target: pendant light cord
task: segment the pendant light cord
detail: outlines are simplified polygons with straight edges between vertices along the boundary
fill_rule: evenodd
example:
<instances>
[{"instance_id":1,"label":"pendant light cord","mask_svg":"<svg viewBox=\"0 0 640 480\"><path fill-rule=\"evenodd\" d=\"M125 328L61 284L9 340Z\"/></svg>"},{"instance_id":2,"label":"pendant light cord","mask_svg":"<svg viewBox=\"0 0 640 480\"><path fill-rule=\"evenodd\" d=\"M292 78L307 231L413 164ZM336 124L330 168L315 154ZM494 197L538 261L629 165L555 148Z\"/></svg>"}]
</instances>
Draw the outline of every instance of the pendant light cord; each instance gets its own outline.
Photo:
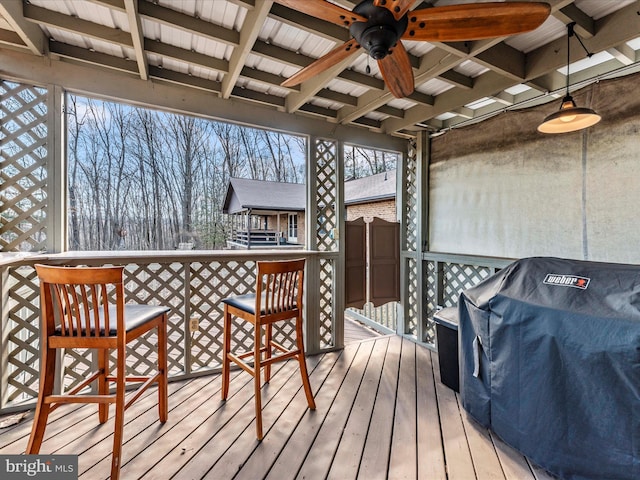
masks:
<instances>
[{"instance_id":1,"label":"pendant light cord","mask_svg":"<svg viewBox=\"0 0 640 480\"><path fill-rule=\"evenodd\" d=\"M574 36L577 38L580 44L585 51L588 59L589 58L593 57L593 53L589 51L578 34L575 32L575 28L576 22L572 22L567 24L567 28L568 32L567 37L567 57L566 90L566 94L569 95L569 91L570 81L569 77L570 71L570 38Z\"/></svg>"},{"instance_id":2,"label":"pendant light cord","mask_svg":"<svg viewBox=\"0 0 640 480\"><path fill-rule=\"evenodd\" d=\"M570 38L574 35L574 31L575 21L567 25L568 32L567 37L567 59L566 66L567 64L566 81L566 96L569 97L570 75Z\"/></svg>"}]
</instances>

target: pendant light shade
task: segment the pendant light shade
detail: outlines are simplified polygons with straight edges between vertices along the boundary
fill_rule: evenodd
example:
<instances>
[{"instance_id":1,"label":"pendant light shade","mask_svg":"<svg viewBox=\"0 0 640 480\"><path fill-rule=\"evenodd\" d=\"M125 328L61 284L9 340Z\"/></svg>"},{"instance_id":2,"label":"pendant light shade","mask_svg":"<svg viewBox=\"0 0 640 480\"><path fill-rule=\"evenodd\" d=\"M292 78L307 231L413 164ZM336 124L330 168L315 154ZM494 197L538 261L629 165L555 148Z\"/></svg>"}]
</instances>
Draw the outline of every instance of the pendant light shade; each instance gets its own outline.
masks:
<instances>
[{"instance_id":1,"label":"pendant light shade","mask_svg":"<svg viewBox=\"0 0 640 480\"><path fill-rule=\"evenodd\" d=\"M571 132L590 127L596 124L601 120L601 116L597 114L594 110L587 108L577 107L575 102L569 92L569 55L570 47L569 40L574 34L574 22L567 25L568 30L567 41L567 64L566 87L566 94L562 101L559 111L556 112L546 117L543 123L538 126L538 131L542 133L554 134ZM589 56L592 55L587 52Z\"/></svg>"},{"instance_id":2,"label":"pendant light shade","mask_svg":"<svg viewBox=\"0 0 640 480\"><path fill-rule=\"evenodd\" d=\"M538 126L538 131L542 133L547 133L551 134L572 132L593 126L601 120L601 116L597 114L594 110L587 108L577 107L575 102L571 96L567 95L563 99L560 110L546 117L543 123Z\"/></svg>"}]
</instances>

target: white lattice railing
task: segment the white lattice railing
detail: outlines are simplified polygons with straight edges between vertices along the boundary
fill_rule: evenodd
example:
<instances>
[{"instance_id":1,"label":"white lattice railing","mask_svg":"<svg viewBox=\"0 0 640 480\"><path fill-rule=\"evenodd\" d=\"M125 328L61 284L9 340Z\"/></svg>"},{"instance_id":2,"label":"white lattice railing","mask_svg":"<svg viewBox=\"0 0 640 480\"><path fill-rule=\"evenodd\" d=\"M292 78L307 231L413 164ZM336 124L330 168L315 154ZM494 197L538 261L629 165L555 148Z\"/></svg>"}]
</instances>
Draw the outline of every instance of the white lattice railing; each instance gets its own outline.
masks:
<instances>
[{"instance_id":1,"label":"white lattice railing","mask_svg":"<svg viewBox=\"0 0 640 480\"><path fill-rule=\"evenodd\" d=\"M366 303L362 309L348 308L346 314L382 333L386 334L395 333L397 329L397 324L398 302L391 302L376 307L371 303Z\"/></svg>"},{"instance_id":2,"label":"white lattice railing","mask_svg":"<svg viewBox=\"0 0 640 480\"><path fill-rule=\"evenodd\" d=\"M51 255L41 255L19 259L1 269L2 303L0 385L0 413L31 406L37 395L39 372L39 288L33 265L39 263L70 265L125 265L126 300L133 303L160 304L170 306L168 345L170 377L175 379L218 371L221 365L223 312L220 300L226 296L246 293L255 289L255 261L303 257L307 259L307 272L320 272L321 278L306 275L305 296L305 311L315 303L315 310L325 308L322 291L328 277L333 275L331 254L314 252L236 251L196 251L128 252L73 252ZM332 325L306 315L307 351L314 354L329 346L338 347L332 339ZM139 338L129 351L129 369L137 374L144 374L154 366L155 358L147 354L155 349L155 335ZM79 383L94 361L91 351L73 351L65 356L66 388ZM246 348L252 332L250 328L236 328L233 341L236 348ZM291 341L287 327L275 332L283 343ZM195 332L189 329L190 319L198 319L199 327Z\"/></svg>"},{"instance_id":3,"label":"white lattice railing","mask_svg":"<svg viewBox=\"0 0 640 480\"><path fill-rule=\"evenodd\" d=\"M424 291L425 295L424 303L427 311L426 320L427 324L425 330L428 343L435 343L435 324L431 318L438 308L456 306L461 292L476 285L513 261L513 259L470 256L429 252L425 252L422 257L424 267L426 271L424 278L426 283Z\"/></svg>"}]
</instances>

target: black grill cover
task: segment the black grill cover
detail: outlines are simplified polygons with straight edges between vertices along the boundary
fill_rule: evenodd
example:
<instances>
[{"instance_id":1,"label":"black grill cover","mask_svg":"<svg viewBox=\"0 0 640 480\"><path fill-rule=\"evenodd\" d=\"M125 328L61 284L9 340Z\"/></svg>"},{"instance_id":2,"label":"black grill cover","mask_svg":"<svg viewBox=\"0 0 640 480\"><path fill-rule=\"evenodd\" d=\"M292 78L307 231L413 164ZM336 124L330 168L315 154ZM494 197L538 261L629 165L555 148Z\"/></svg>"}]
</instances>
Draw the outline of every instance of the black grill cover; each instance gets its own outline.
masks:
<instances>
[{"instance_id":1,"label":"black grill cover","mask_svg":"<svg viewBox=\"0 0 640 480\"><path fill-rule=\"evenodd\" d=\"M481 424L490 428L506 442L549 471L568 479L640 479L640 266L589 262L551 258L530 258L517 261L475 287L462 293L459 303L460 359L460 384L463 407Z\"/></svg>"}]
</instances>

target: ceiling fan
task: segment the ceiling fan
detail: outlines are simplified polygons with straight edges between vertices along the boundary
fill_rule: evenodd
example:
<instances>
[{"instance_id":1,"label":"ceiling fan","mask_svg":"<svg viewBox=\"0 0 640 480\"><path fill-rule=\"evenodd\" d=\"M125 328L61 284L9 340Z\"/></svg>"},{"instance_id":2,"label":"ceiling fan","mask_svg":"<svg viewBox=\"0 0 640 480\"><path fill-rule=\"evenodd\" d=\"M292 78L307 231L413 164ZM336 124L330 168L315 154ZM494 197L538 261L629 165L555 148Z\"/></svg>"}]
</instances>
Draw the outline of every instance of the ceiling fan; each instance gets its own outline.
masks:
<instances>
[{"instance_id":1,"label":"ceiling fan","mask_svg":"<svg viewBox=\"0 0 640 480\"><path fill-rule=\"evenodd\" d=\"M348 28L353 38L299 71L283 82L282 86L290 87L300 84L363 49L377 62L383 78L390 92L397 98L409 96L414 90L414 79L409 57L400 39L420 41L446 42L474 40L507 36L531 31L541 25L551 12L549 4L542 2L505 2L475 3L425 8L409 11L416 0L364 0L350 11L326 0L274 0L279 3L301 12Z\"/></svg>"}]
</instances>

